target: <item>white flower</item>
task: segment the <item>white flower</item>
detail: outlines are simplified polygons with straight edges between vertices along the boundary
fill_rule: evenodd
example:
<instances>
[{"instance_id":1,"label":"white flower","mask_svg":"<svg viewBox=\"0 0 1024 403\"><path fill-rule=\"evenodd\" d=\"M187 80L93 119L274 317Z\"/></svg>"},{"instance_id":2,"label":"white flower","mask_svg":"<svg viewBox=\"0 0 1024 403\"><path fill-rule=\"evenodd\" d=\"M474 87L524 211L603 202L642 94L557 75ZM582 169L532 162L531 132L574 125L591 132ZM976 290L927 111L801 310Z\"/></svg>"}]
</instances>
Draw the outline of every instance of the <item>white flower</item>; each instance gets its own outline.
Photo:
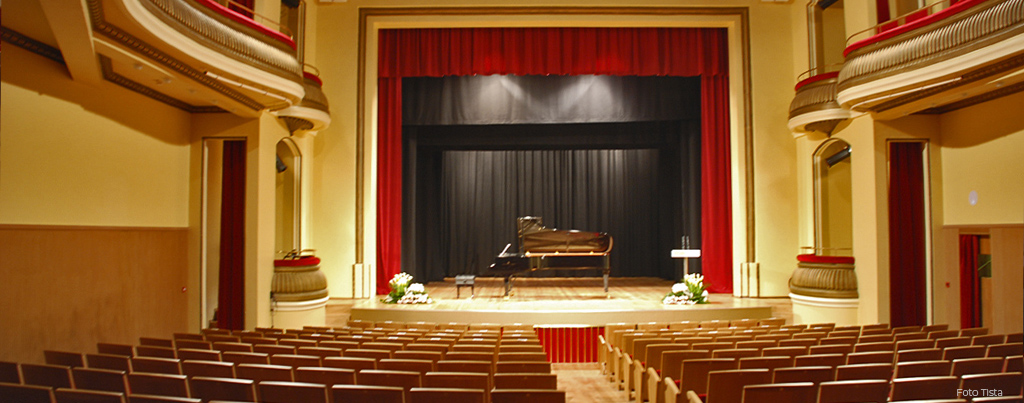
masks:
<instances>
[{"instance_id":1,"label":"white flower","mask_svg":"<svg viewBox=\"0 0 1024 403\"><path fill-rule=\"evenodd\" d=\"M407 291L409 293L425 293L425 289L423 284L419 283L413 283L408 286Z\"/></svg>"},{"instance_id":2,"label":"white flower","mask_svg":"<svg viewBox=\"0 0 1024 403\"><path fill-rule=\"evenodd\" d=\"M688 286L686 284L682 283L675 283L672 287L672 293L680 293L685 291L688 290Z\"/></svg>"}]
</instances>

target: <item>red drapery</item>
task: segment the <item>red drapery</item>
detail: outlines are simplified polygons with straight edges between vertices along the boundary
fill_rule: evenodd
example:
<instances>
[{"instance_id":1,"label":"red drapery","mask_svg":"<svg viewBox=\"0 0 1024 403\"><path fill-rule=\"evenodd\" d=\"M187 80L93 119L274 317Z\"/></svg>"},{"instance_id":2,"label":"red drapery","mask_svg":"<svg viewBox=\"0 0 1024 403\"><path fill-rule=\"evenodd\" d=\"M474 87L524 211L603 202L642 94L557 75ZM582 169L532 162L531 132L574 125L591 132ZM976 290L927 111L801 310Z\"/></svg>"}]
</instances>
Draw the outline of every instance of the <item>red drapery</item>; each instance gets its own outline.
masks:
<instances>
[{"instance_id":1,"label":"red drapery","mask_svg":"<svg viewBox=\"0 0 1024 403\"><path fill-rule=\"evenodd\" d=\"M225 141L223 151L222 192L219 280L217 318L219 329L243 329L244 323L244 260L245 230L246 148L246 141Z\"/></svg>"},{"instance_id":2,"label":"red drapery","mask_svg":"<svg viewBox=\"0 0 1024 403\"><path fill-rule=\"evenodd\" d=\"M702 80L702 232L703 272L711 292L732 292L731 264L731 216L727 42L726 29L670 28L463 28L459 29L411 29L381 30L379 44L378 97L377 294L388 293L388 281L400 271L402 143L401 122L401 77L511 74L520 75L581 75L586 74L660 76L700 76Z\"/></svg>"},{"instance_id":3,"label":"red drapery","mask_svg":"<svg viewBox=\"0 0 1024 403\"><path fill-rule=\"evenodd\" d=\"M889 222L890 277L890 321L893 327L919 325L926 325L925 246L924 186L923 142L891 142L889 149Z\"/></svg>"},{"instance_id":4,"label":"red drapery","mask_svg":"<svg viewBox=\"0 0 1024 403\"><path fill-rule=\"evenodd\" d=\"M960 284L960 304L961 328L981 327L980 282L978 271L980 248L979 236L973 235L960 235L959 244Z\"/></svg>"}]
</instances>

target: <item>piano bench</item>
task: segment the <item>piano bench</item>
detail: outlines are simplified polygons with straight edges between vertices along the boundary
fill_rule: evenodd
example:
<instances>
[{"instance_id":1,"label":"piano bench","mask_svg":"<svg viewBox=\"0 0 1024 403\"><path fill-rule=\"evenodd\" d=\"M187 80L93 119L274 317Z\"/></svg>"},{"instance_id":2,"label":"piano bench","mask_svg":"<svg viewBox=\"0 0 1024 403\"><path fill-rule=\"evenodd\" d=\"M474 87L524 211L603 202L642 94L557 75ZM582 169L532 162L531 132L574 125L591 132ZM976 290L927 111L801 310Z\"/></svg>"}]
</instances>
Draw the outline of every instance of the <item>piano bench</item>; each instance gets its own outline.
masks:
<instances>
[{"instance_id":1,"label":"piano bench","mask_svg":"<svg viewBox=\"0 0 1024 403\"><path fill-rule=\"evenodd\" d=\"M475 280L475 275L456 275L455 280L457 291L457 299L460 298L460 291L463 286L469 286L471 289L471 298L475 296L475 286L474 288Z\"/></svg>"}]
</instances>

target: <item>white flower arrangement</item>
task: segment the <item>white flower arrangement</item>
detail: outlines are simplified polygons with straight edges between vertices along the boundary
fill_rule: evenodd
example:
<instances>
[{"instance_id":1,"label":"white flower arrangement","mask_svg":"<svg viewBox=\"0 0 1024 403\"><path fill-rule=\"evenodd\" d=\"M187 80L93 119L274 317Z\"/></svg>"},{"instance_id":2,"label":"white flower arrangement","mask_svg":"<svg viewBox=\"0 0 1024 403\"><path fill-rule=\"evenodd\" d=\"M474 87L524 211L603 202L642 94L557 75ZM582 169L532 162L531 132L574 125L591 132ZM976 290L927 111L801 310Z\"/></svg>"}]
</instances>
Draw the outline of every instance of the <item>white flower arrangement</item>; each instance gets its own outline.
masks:
<instances>
[{"instance_id":1,"label":"white flower arrangement","mask_svg":"<svg viewBox=\"0 0 1024 403\"><path fill-rule=\"evenodd\" d=\"M395 275L389 282L389 286L391 290L388 295L381 301L388 304L428 304L433 302L427 293L423 284L419 283L412 283L413 277L406 273L402 272Z\"/></svg>"},{"instance_id":2,"label":"white flower arrangement","mask_svg":"<svg viewBox=\"0 0 1024 403\"><path fill-rule=\"evenodd\" d=\"M662 301L665 305L682 305L705 304L709 303L707 291L703 281L703 276L699 274L689 274L683 278L683 281L673 285L670 293L666 294Z\"/></svg>"}]
</instances>

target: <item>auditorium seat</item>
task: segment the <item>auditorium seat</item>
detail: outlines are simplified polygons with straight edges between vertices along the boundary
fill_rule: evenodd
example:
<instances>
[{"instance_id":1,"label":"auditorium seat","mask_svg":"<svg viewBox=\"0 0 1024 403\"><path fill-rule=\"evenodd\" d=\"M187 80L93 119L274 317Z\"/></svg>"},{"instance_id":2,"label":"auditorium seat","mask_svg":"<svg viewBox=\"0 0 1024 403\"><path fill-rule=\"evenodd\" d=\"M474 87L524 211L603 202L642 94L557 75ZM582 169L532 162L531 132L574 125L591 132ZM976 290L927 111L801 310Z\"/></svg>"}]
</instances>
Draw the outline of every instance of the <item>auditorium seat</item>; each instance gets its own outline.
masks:
<instances>
[{"instance_id":1,"label":"auditorium seat","mask_svg":"<svg viewBox=\"0 0 1024 403\"><path fill-rule=\"evenodd\" d=\"M19 369L17 363L13 362L0 361L0 382L17 384L21 382L21 378Z\"/></svg>"},{"instance_id":2,"label":"auditorium seat","mask_svg":"<svg viewBox=\"0 0 1024 403\"><path fill-rule=\"evenodd\" d=\"M422 387L445 388L460 388L479 389L485 392L485 396L489 396L489 392L493 387L492 379L489 373L457 372L429 372L425 374L422 379Z\"/></svg>"},{"instance_id":3,"label":"auditorium seat","mask_svg":"<svg viewBox=\"0 0 1024 403\"><path fill-rule=\"evenodd\" d=\"M1007 357L1004 365L1003 372L1024 372L1024 356L1020 355Z\"/></svg>"},{"instance_id":4,"label":"auditorium seat","mask_svg":"<svg viewBox=\"0 0 1024 403\"><path fill-rule=\"evenodd\" d=\"M124 393L104 391L57 388L54 393L56 403L125 403L125 398Z\"/></svg>"},{"instance_id":5,"label":"auditorium seat","mask_svg":"<svg viewBox=\"0 0 1024 403\"><path fill-rule=\"evenodd\" d=\"M988 390L987 395L1020 396L1022 393L1022 384L1024 381L1020 372L1012 372L1008 373L976 374L964 375L961 379L959 385L959 389L966 390ZM966 396L968 399L972 396Z\"/></svg>"},{"instance_id":6,"label":"auditorium seat","mask_svg":"<svg viewBox=\"0 0 1024 403\"><path fill-rule=\"evenodd\" d=\"M79 353L62 351L48 350L44 350L44 359L46 364L53 365L60 365L74 368L75 367L85 367L84 363L83 354Z\"/></svg>"},{"instance_id":7,"label":"auditorium seat","mask_svg":"<svg viewBox=\"0 0 1024 403\"><path fill-rule=\"evenodd\" d=\"M551 373L551 363L546 361L500 361L495 363L495 373Z\"/></svg>"},{"instance_id":8,"label":"auditorium seat","mask_svg":"<svg viewBox=\"0 0 1024 403\"><path fill-rule=\"evenodd\" d=\"M534 352L515 352L511 353L498 353L497 358L497 362L520 361L532 361L547 362L548 360L547 355L541 351L540 353Z\"/></svg>"},{"instance_id":9,"label":"auditorium seat","mask_svg":"<svg viewBox=\"0 0 1024 403\"><path fill-rule=\"evenodd\" d=\"M148 337L139 337L139 344L143 346L153 346L158 347L173 348L173 340L171 339L160 338Z\"/></svg>"},{"instance_id":10,"label":"auditorium seat","mask_svg":"<svg viewBox=\"0 0 1024 403\"><path fill-rule=\"evenodd\" d=\"M239 402L256 402L255 382L250 379L218 378L214 377L197 376L190 378L189 383L191 396L200 398L204 401L219 400Z\"/></svg>"},{"instance_id":11,"label":"auditorium seat","mask_svg":"<svg viewBox=\"0 0 1024 403\"><path fill-rule=\"evenodd\" d=\"M493 362L487 361L474 361L452 360L441 360L436 363L436 368L438 372L464 372L492 374L495 370Z\"/></svg>"},{"instance_id":12,"label":"auditorium seat","mask_svg":"<svg viewBox=\"0 0 1024 403\"><path fill-rule=\"evenodd\" d=\"M762 357L784 356L790 358L802 355L807 355L809 349L807 347L797 346L790 347L778 347L766 348L762 350Z\"/></svg>"},{"instance_id":13,"label":"auditorium seat","mask_svg":"<svg viewBox=\"0 0 1024 403\"><path fill-rule=\"evenodd\" d=\"M124 356L130 357L133 355L134 347L130 345L110 343L97 343L97 352L103 354L108 354Z\"/></svg>"},{"instance_id":14,"label":"auditorium seat","mask_svg":"<svg viewBox=\"0 0 1024 403\"><path fill-rule=\"evenodd\" d=\"M359 370L366 369L376 369L378 361L372 358L358 357L329 357L322 360L322 366L331 368L350 369L358 372Z\"/></svg>"},{"instance_id":15,"label":"auditorium seat","mask_svg":"<svg viewBox=\"0 0 1024 403\"><path fill-rule=\"evenodd\" d=\"M183 349L212 350L212 343L204 340L182 339L175 339L174 342L175 346L173 347L178 350Z\"/></svg>"},{"instance_id":16,"label":"auditorium seat","mask_svg":"<svg viewBox=\"0 0 1024 403\"><path fill-rule=\"evenodd\" d=\"M196 377L232 378L235 376L233 363L215 361L185 360L181 362L182 374L191 378Z\"/></svg>"},{"instance_id":17,"label":"auditorium seat","mask_svg":"<svg viewBox=\"0 0 1024 403\"><path fill-rule=\"evenodd\" d=\"M131 362L132 370L140 372L154 373L182 375L180 363L180 360L168 358L148 357L132 357Z\"/></svg>"},{"instance_id":18,"label":"auditorium seat","mask_svg":"<svg viewBox=\"0 0 1024 403\"><path fill-rule=\"evenodd\" d=\"M766 384L754 385L748 385L743 388L743 398L742 402L747 403L778 402L805 403L812 403L816 400L814 384L808 382L806 383Z\"/></svg>"},{"instance_id":19,"label":"auditorium seat","mask_svg":"<svg viewBox=\"0 0 1024 403\"><path fill-rule=\"evenodd\" d=\"M824 366L835 367L846 364L846 357L842 354L812 354L808 355L794 357L794 366L800 367L807 366Z\"/></svg>"},{"instance_id":20,"label":"auditorium seat","mask_svg":"<svg viewBox=\"0 0 1024 403\"><path fill-rule=\"evenodd\" d=\"M237 365L240 364L262 364L264 365L269 364L269 355L265 353L246 352L236 351L225 351L221 353L221 361L233 363Z\"/></svg>"},{"instance_id":21,"label":"auditorium seat","mask_svg":"<svg viewBox=\"0 0 1024 403\"><path fill-rule=\"evenodd\" d=\"M734 369L730 370L720 370L710 371L707 375L706 395L705 403L739 403L742 401L743 387L749 385L771 383L771 375L769 370L765 369ZM698 390L693 391L699 394Z\"/></svg>"},{"instance_id":22,"label":"auditorium seat","mask_svg":"<svg viewBox=\"0 0 1024 403\"><path fill-rule=\"evenodd\" d=\"M964 359L952 360L952 371L951 375L961 377L964 375L971 374L997 373L1003 371L1005 359L1001 358L968 358Z\"/></svg>"},{"instance_id":23,"label":"auditorium seat","mask_svg":"<svg viewBox=\"0 0 1024 403\"><path fill-rule=\"evenodd\" d=\"M942 330L940 331L936 331L928 332L928 338L934 340L946 338L952 338L959 337L959 330Z\"/></svg>"},{"instance_id":24,"label":"auditorium seat","mask_svg":"<svg viewBox=\"0 0 1024 403\"><path fill-rule=\"evenodd\" d=\"M951 347L966 346L970 346L971 338L967 337L961 337L956 336L950 337L936 339L935 347L938 348L943 349Z\"/></svg>"},{"instance_id":25,"label":"auditorium seat","mask_svg":"<svg viewBox=\"0 0 1024 403\"><path fill-rule=\"evenodd\" d=\"M943 351L935 348L926 348L921 349L898 351L896 354L896 363L919 361L928 361L941 360L943 355Z\"/></svg>"},{"instance_id":26,"label":"auditorium seat","mask_svg":"<svg viewBox=\"0 0 1024 403\"><path fill-rule=\"evenodd\" d=\"M386 350L368 349L361 348L357 349L351 349L345 352L345 357L368 358L372 359L377 360L385 358L391 358L393 352ZM334 356L329 358L335 358Z\"/></svg>"},{"instance_id":27,"label":"auditorium seat","mask_svg":"<svg viewBox=\"0 0 1024 403\"><path fill-rule=\"evenodd\" d=\"M857 364L880 363L887 363L892 364L895 360L895 353L892 351L871 351L867 352L855 352L847 355L847 364L850 365Z\"/></svg>"},{"instance_id":28,"label":"auditorium seat","mask_svg":"<svg viewBox=\"0 0 1024 403\"><path fill-rule=\"evenodd\" d=\"M498 346L498 353L515 353L519 352L534 353L544 353L544 350L542 346L538 344L524 344L520 345L512 344L505 344L504 341ZM666 339L666 342L671 340Z\"/></svg>"},{"instance_id":29,"label":"auditorium seat","mask_svg":"<svg viewBox=\"0 0 1024 403\"><path fill-rule=\"evenodd\" d=\"M544 373L500 373L494 375L494 379L493 383L495 389L548 389L553 390L557 389L557 375Z\"/></svg>"},{"instance_id":30,"label":"auditorium seat","mask_svg":"<svg viewBox=\"0 0 1024 403\"><path fill-rule=\"evenodd\" d=\"M957 398L957 389L959 385L959 379L952 376L927 376L923 377L895 378L892 382L892 390L890 398L891 402L902 401L941 399L953 399Z\"/></svg>"},{"instance_id":31,"label":"auditorium seat","mask_svg":"<svg viewBox=\"0 0 1024 403\"><path fill-rule=\"evenodd\" d=\"M952 364L950 361L938 360L936 361L924 361L897 363L894 372L893 379L916 377L927 377L946 376L952 373Z\"/></svg>"},{"instance_id":32,"label":"auditorium seat","mask_svg":"<svg viewBox=\"0 0 1024 403\"><path fill-rule=\"evenodd\" d=\"M893 365L890 363L871 363L867 364L850 364L836 367L836 381L849 380L884 380L887 382L892 378L893 372Z\"/></svg>"},{"instance_id":33,"label":"auditorium seat","mask_svg":"<svg viewBox=\"0 0 1024 403\"><path fill-rule=\"evenodd\" d=\"M408 371L402 371L382 370L379 369L375 370L362 370L358 372L357 377L358 385L388 386L401 387L404 391L407 399L409 390L414 387L421 387L423 375L418 372Z\"/></svg>"},{"instance_id":34,"label":"auditorium seat","mask_svg":"<svg viewBox=\"0 0 1024 403\"><path fill-rule=\"evenodd\" d=\"M278 381L263 381L258 383L258 389L259 401L263 403L291 403L295 402L308 403L328 403L327 389L324 384Z\"/></svg>"},{"instance_id":35,"label":"auditorium seat","mask_svg":"<svg viewBox=\"0 0 1024 403\"><path fill-rule=\"evenodd\" d=\"M989 329L984 327L978 327L974 328L960 329L960 337L970 337L989 334Z\"/></svg>"},{"instance_id":36,"label":"auditorium seat","mask_svg":"<svg viewBox=\"0 0 1024 403\"><path fill-rule=\"evenodd\" d=\"M937 348L935 345L935 340L929 339L918 339L914 340L896 341L895 351L900 352L900 351L922 349L926 349Z\"/></svg>"},{"instance_id":37,"label":"auditorium seat","mask_svg":"<svg viewBox=\"0 0 1024 403\"><path fill-rule=\"evenodd\" d=\"M485 391L478 389L451 388L417 387L411 389L409 394L411 403L449 403L454 402L485 403Z\"/></svg>"},{"instance_id":38,"label":"auditorium seat","mask_svg":"<svg viewBox=\"0 0 1024 403\"><path fill-rule=\"evenodd\" d=\"M711 358L709 359L696 359L683 361L680 370L680 390L692 390L700 395L707 393L708 375L711 371L716 371L738 369L738 361L735 359L719 359Z\"/></svg>"},{"instance_id":39,"label":"auditorium seat","mask_svg":"<svg viewBox=\"0 0 1024 403\"><path fill-rule=\"evenodd\" d=\"M348 369L317 367L299 367L294 369L294 379L296 382L315 383L324 384L328 388L336 384L356 384L355 370Z\"/></svg>"},{"instance_id":40,"label":"auditorium seat","mask_svg":"<svg viewBox=\"0 0 1024 403\"><path fill-rule=\"evenodd\" d=\"M222 359L221 351L189 348L182 348L177 350L176 354L177 358L183 361L187 360L198 361L221 361Z\"/></svg>"},{"instance_id":41,"label":"auditorium seat","mask_svg":"<svg viewBox=\"0 0 1024 403\"><path fill-rule=\"evenodd\" d=\"M132 394L139 394L169 396L185 397L189 397L188 384L187 376L181 375L158 374L150 373L134 372L127 375L129 389Z\"/></svg>"},{"instance_id":42,"label":"auditorium seat","mask_svg":"<svg viewBox=\"0 0 1024 403\"><path fill-rule=\"evenodd\" d=\"M305 355L283 354L278 354L269 356L269 364L289 366L293 368L304 367L320 367L322 363L321 358L317 356Z\"/></svg>"},{"instance_id":43,"label":"auditorium seat","mask_svg":"<svg viewBox=\"0 0 1024 403\"><path fill-rule=\"evenodd\" d=\"M43 386L53 388L73 388L73 382L70 367L60 365L38 364L26 364L20 364L22 378L22 382L27 385Z\"/></svg>"},{"instance_id":44,"label":"auditorium seat","mask_svg":"<svg viewBox=\"0 0 1024 403\"><path fill-rule=\"evenodd\" d=\"M316 356L322 358L343 356L343 351L339 348L324 347L302 346L297 348L296 355Z\"/></svg>"},{"instance_id":45,"label":"auditorium seat","mask_svg":"<svg viewBox=\"0 0 1024 403\"><path fill-rule=\"evenodd\" d=\"M176 350L170 347L145 345L135 346L135 356L140 357L172 358L177 358Z\"/></svg>"},{"instance_id":46,"label":"auditorium seat","mask_svg":"<svg viewBox=\"0 0 1024 403\"><path fill-rule=\"evenodd\" d=\"M250 379L256 382L271 381L290 382L294 380L291 366L263 364L242 364L236 365L235 370L236 378L246 379Z\"/></svg>"},{"instance_id":47,"label":"auditorium seat","mask_svg":"<svg viewBox=\"0 0 1024 403\"><path fill-rule=\"evenodd\" d=\"M1006 343L1020 343L1024 342L1024 333L1018 332L1019 333L1015 333L1007 334Z\"/></svg>"},{"instance_id":48,"label":"auditorium seat","mask_svg":"<svg viewBox=\"0 0 1024 403\"><path fill-rule=\"evenodd\" d=\"M557 390L542 390L520 389L496 389L491 391L491 399L492 403L564 403L566 400L565 391Z\"/></svg>"},{"instance_id":49,"label":"auditorium seat","mask_svg":"<svg viewBox=\"0 0 1024 403\"><path fill-rule=\"evenodd\" d=\"M419 372L421 375L435 370L435 363L429 360L399 359L392 358L390 359L382 359L378 361L377 368L383 370L410 371Z\"/></svg>"},{"instance_id":50,"label":"auditorium seat","mask_svg":"<svg viewBox=\"0 0 1024 403\"><path fill-rule=\"evenodd\" d=\"M450 351L445 356L445 360L472 361L495 361L495 355L493 352L472 351Z\"/></svg>"},{"instance_id":51,"label":"auditorium seat","mask_svg":"<svg viewBox=\"0 0 1024 403\"><path fill-rule=\"evenodd\" d=\"M0 382L0 402L7 403L52 403L54 398L52 388L44 386L17 384L19 383Z\"/></svg>"},{"instance_id":52,"label":"auditorium seat","mask_svg":"<svg viewBox=\"0 0 1024 403\"><path fill-rule=\"evenodd\" d=\"M890 384L888 380L875 379L857 379L855 380L842 380L823 382L819 385L819 393L817 403L856 403L861 402L882 403L886 403L888 399L890 388Z\"/></svg>"},{"instance_id":53,"label":"auditorium seat","mask_svg":"<svg viewBox=\"0 0 1024 403\"><path fill-rule=\"evenodd\" d=\"M735 347L738 349L750 349L750 348L758 350L760 357L760 352L765 348L778 347L778 341L772 340L751 340L747 341L743 341L737 342Z\"/></svg>"},{"instance_id":54,"label":"auditorium seat","mask_svg":"<svg viewBox=\"0 0 1024 403\"><path fill-rule=\"evenodd\" d=\"M88 368L71 368L75 389L83 389L123 393L127 393L126 372L122 371Z\"/></svg>"},{"instance_id":55,"label":"auditorium seat","mask_svg":"<svg viewBox=\"0 0 1024 403\"><path fill-rule=\"evenodd\" d=\"M964 358L981 358L986 356L987 350L987 346L960 346L956 347L948 347L943 350L943 359L949 361Z\"/></svg>"},{"instance_id":56,"label":"auditorium seat","mask_svg":"<svg viewBox=\"0 0 1024 403\"><path fill-rule=\"evenodd\" d=\"M995 344L987 346L986 357L999 357L1003 358L1011 356L1015 356L1024 354L1024 344L1018 342L1014 343Z\"/></svg>"},{"instance_id":57,"label":"auditorium seat","mask_svg":"<svg viewBox=\"0 0 1024 403\"><path fill-rule=\"evenodd\" d=\"M317 344L318 347L323 347L337 349L342 351L342 356L344 351L353 348L359 348L360 344L361 343L349 341L335 340L331 340L329 341L318 341Z\"/></svg>"},{"instance_id":58,"label":"auditorium seat","mask_svg":"<svg viewBox=\"0 0 1024 403\"><path fill-rule=\"evenodd\" d=\"M759 368L768 369L772 374L777 368L791 367L794 365L795 359L794 357L782 356L775 356L771 357L747 357L738 359L739 369L755 369Z\"/></svg>"}]
</instances>

